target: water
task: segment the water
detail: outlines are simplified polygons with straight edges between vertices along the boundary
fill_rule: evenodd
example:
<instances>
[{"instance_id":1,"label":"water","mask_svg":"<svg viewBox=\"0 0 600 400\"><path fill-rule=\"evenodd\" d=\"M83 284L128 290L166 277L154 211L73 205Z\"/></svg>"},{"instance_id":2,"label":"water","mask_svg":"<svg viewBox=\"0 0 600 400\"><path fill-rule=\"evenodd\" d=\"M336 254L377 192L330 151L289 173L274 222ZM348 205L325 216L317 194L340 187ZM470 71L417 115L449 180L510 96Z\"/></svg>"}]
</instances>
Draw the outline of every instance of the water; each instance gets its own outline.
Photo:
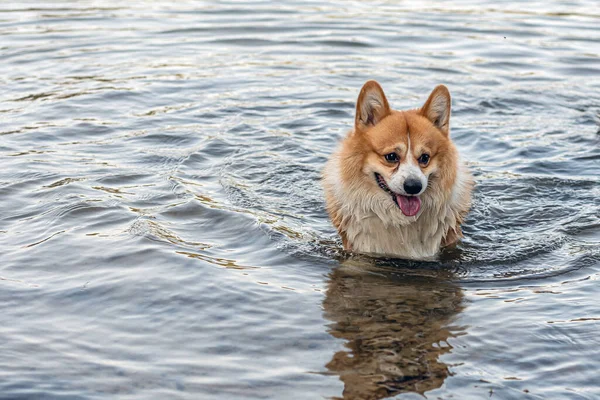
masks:
<instances>
[{"instance_id":1,"label":"water","mask_svg":"<svg viewBox=\"0 0 600 400\"><path fill-rule=\"evenodd\" d=\"M600 366L600 144L600 12L594 0L561 2L430 2L420 5L398 2L127 2L105 1L1 3L0 12L0 397L4 399L200 399L428 398L433 399L600 399L597 371ZM460 247L433 263L367 259L345 254L325 212L319 178L323 163L353 122L354 101L367 78L380 80L394 109L419 107L436 84L445 83L453 94L452 136L477 179L473 209L464 228L466 238Z\"/></svg>"}]
</instances>

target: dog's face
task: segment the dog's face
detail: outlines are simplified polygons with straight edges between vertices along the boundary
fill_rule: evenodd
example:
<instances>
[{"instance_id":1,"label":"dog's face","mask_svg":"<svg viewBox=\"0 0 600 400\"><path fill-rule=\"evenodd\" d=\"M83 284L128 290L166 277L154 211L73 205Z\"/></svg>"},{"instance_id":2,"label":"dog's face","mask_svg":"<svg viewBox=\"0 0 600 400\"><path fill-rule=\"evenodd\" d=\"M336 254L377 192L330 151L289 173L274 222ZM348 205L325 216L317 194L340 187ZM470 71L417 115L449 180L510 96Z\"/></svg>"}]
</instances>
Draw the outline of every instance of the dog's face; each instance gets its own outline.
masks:
<instances>
[{"instance_id":1,"label":"dog's face","mask_svg":"<svg viewBox=\"0 0 600 400\"><path fill-rule=\"evenodd\" d=\"M444 187L445 165L453 165L448 162L451 155L449 138L450 94L445 86L436 87L423 107L419 110L401 111L391 110L381 87L375 81L369 81L364 85L358 98L355 123L356 150L363 152L362 177L371 183L371 189L386 195L401 211L407 217L417 216L421 210L422 203L421 199L430 196L439 196Z\"/></svg>"}]
</instances>

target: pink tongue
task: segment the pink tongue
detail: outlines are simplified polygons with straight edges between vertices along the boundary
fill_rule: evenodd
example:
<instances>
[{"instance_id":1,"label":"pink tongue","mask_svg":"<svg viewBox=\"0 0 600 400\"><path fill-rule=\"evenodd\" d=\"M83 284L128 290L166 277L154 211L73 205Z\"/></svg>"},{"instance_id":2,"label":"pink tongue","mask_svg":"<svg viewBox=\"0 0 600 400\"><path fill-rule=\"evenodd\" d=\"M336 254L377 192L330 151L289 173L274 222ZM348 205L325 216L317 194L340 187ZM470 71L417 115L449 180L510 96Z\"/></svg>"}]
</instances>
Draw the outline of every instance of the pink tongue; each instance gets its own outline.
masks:
<instances>
[{"instance_id":1,"label":"pink tongue","mask_svg":"<svg viewBox=\"0 0 600 400\"><path fill-rule=\"evenodd\" d=\"M410 196L396 195L396 199L398 204L399 204L400 208L404 215L409 216L413 216L417 214L420 209L421 205L421 201L419 197L414 196Z\"/></svg>"}]
</instances>

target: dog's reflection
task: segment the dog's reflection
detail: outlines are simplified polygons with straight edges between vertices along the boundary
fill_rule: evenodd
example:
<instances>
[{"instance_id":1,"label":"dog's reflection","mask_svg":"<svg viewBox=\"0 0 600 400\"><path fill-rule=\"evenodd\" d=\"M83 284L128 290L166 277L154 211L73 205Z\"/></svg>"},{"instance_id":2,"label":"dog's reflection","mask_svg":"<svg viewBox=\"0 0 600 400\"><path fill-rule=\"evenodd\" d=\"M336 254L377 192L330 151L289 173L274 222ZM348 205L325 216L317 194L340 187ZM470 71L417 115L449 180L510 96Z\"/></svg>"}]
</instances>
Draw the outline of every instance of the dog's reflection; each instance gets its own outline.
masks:
<instances>
[{"instance_id":1,"label":"dog's reflection","mask_svg":"<svg viewBox=\"0 0 600 400\"><path fill-rule=\"evenodd\" d=\"M416 392L421 394L441 386L450 373L448 366L439 359L440 355L449 352L451 348L447 339L460 333L460 329L451 327L454 317L462 310L462 293L459 287L440 277L401 277L388 270L375 270L371 267L352 265L345 263L330 274L330 280L324 303L325 317L333 322L328 332L335 337L346 340L347 351L338 351L326 366L328 370L338 375L344 384L343 399L381 399L405 392Z\"/></svg>"}]
</instances>

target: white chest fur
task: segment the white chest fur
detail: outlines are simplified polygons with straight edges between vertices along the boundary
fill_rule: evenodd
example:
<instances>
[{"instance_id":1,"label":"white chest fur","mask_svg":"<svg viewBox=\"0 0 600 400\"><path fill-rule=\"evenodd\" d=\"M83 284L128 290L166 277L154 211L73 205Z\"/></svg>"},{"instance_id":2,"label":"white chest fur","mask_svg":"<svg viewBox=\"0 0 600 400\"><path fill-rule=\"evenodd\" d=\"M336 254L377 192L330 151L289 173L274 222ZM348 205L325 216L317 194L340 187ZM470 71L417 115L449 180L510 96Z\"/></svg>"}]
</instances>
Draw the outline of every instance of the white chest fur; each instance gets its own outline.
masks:
<instances>
[{"instance_id":1,"label":"white chest fur","mask_svg":"<svg viewBox=\"0 0 600 400\"><path fill-rule=\"evenodd\" d=\"M445 233L443 224L434 220L430 226L424 221L431 219L422 214L418 220L408 225L385 224L379 216L373 213L369 216L365 216L359 219L351 218L348 222L346 234L352 246L353 251L383 255L399 256L405 258L423 259L435 256L439 250L441 242Z\"/></svg>"}]
</instances>

